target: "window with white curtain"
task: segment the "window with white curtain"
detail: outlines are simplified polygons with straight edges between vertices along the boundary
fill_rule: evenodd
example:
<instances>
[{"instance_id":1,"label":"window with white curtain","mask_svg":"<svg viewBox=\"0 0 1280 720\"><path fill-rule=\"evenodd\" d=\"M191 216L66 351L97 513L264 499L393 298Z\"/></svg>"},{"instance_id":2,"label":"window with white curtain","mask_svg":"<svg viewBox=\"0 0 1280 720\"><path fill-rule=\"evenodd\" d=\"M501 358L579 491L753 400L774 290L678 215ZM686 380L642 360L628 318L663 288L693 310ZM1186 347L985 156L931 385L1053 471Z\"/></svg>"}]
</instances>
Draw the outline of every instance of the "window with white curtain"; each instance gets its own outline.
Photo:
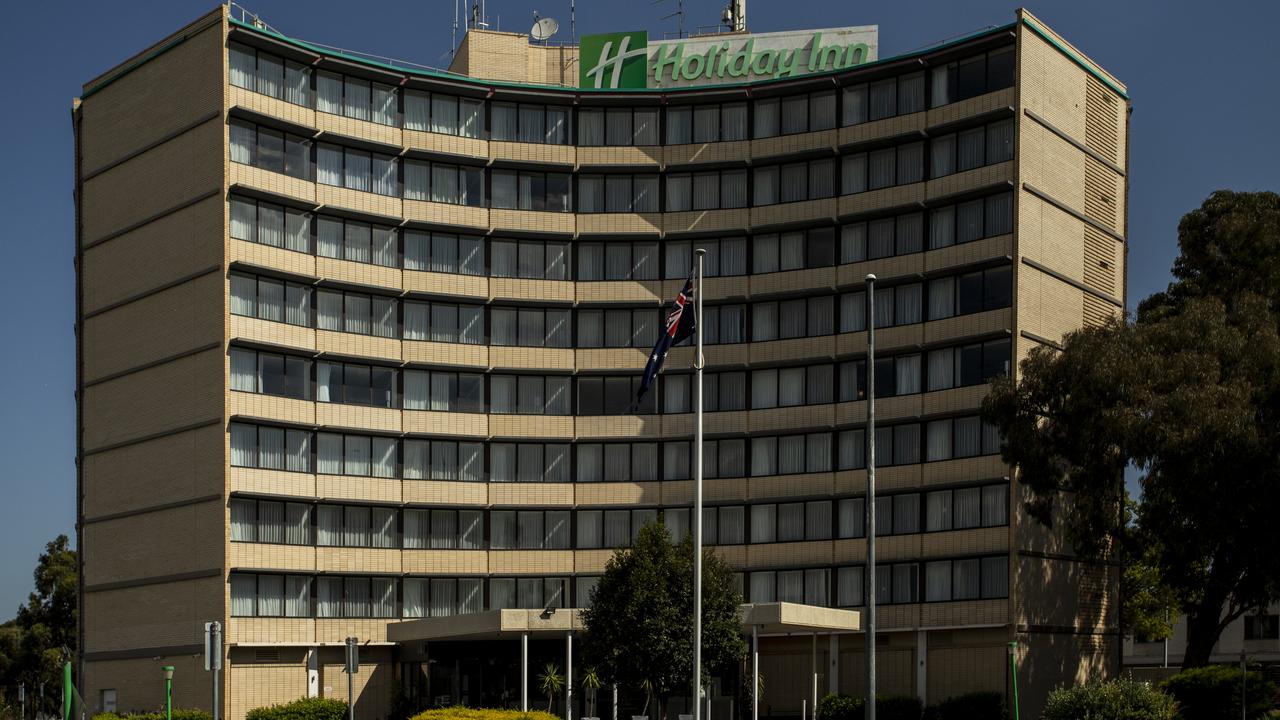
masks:
<instances>
[{"instance_id":1,"label":"window with white curtain","mask_svg":"<svg viewBox=\"0 0 1280 720\"><path fill-rule=\"evenodd\" d=\"M866 152L843 156L841 160L841 194L852 194L864 192L868 189L868 156Z\"/></svg>"}]
</instances>

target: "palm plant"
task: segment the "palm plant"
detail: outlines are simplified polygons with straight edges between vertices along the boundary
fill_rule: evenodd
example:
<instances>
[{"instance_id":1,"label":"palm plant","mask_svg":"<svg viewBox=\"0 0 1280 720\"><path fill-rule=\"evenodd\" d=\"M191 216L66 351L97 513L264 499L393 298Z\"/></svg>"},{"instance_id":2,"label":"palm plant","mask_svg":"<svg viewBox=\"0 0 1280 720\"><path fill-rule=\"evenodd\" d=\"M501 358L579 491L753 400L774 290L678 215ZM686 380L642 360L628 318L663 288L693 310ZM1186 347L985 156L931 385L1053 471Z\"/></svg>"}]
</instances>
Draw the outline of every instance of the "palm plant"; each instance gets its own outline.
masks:
<instances>
[{"instance_id":1,"label":"palm plant","mask_svg":"<svg viewBox=\"0 0 1280 720\"><path fill-rule=\"evenodd\" d=\"M540 690L548 697L548 706L547 711L551 713L555 696L564 691L565 681L558 664L549 661L544 666L538 678Z\"/></svg>"},{"instance_id":2,"label":"palm plant","mask_svg":"<svg viewBox=\"0 0 1280 720\"><path fill-rule=\"evenodd\" d=\"M581 684L585 692L588 703L588 715L596 717L596 701L598 689L602 686L602 682L596 669L594 666L590 666L585 669L581 678Z\"/></svg>"}]
</instances>

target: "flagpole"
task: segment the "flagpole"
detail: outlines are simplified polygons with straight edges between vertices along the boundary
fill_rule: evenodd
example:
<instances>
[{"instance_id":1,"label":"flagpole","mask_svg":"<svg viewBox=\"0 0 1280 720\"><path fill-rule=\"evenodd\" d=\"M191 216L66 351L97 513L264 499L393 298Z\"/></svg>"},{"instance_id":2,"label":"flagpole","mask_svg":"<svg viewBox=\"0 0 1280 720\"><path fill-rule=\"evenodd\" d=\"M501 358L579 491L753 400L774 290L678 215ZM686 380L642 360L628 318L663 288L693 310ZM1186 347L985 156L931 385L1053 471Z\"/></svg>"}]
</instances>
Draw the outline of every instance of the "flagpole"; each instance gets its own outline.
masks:
<instances>
[{"instance_id":1,"label":"flagpole","mask_svg":"<svg viewBox=\"0 0 1280 720\"><path fill-rule=\"evenodd\" d=\"M703 374L704 365L702 324L703 296L701 290L705 249L699 248L695 250L696 265L695 302L695 337L696 341L695 360L695 440L693 449L695 464L694 499L694 585L693 589L694 607L694 651L693 720L701 720L701 633L702 589L702 514L703 496L702 491L703 469Z\"/></svg>"}]
</instances>

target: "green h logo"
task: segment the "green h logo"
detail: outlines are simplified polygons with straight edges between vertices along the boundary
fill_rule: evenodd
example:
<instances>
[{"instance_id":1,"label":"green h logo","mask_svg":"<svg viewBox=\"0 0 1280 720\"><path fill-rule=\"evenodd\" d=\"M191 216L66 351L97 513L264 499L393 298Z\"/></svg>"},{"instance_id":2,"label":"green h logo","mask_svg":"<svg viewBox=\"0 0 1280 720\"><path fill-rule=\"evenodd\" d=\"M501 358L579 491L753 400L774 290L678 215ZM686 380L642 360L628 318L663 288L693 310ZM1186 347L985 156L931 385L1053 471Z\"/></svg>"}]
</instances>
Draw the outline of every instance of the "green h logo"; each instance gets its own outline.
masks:
<instances>
[{"instance_id":1,"label":"green h logo","mask_svg":"<svg viewBox=\"0 0 1280 720\"><path fill-rule=\"evenodd\" d=\"M580 78L579 87L598 88L645 88L647 84L647 31L633 31L583 36L579 51Z\"/></svg>"}]
</instances>

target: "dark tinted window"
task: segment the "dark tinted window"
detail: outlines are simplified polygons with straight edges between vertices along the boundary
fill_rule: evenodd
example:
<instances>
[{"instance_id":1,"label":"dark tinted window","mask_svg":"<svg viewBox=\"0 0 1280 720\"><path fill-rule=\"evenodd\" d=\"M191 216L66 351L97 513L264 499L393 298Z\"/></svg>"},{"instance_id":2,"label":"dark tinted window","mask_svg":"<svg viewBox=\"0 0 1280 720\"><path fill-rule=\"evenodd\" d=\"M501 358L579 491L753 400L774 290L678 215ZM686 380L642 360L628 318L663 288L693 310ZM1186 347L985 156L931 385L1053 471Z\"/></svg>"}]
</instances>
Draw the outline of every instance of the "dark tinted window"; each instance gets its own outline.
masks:
<instances>
[{"instance_id":1,"label":"dark tinted window","mask_svg":"<svg viewBox=\"0 0 1280 720\"><path fill-rule=\"evenodd\" d=\"M1014 82L1015 66L1015 54L1012 47L1002 50L989 53L987 64L987 79L988 91L993 91L1012 86Z\"/></svg>"},{"instance_id":2,"label":"dark tinted window","mask_svg":"<svg viewBox=\"0 0 1280 720\"><path fill-rule=\"evenodd\" d=\"M961 100L983 94L986 89L986 56L979 56L959 62L958 73L957 99Z\"/></svg>"},{"instance_id":3,"label":"dark tinted window","mask_svg":"<svg viewBox=\"0 0 1280 720\"><path fill-rule=\"evenodd\" d=\"M1011 304L1011 268L1007 267L995 268L985 272L983 303L983 309L987 310L1006 307Z\"/></svg>"}]
</instances>

